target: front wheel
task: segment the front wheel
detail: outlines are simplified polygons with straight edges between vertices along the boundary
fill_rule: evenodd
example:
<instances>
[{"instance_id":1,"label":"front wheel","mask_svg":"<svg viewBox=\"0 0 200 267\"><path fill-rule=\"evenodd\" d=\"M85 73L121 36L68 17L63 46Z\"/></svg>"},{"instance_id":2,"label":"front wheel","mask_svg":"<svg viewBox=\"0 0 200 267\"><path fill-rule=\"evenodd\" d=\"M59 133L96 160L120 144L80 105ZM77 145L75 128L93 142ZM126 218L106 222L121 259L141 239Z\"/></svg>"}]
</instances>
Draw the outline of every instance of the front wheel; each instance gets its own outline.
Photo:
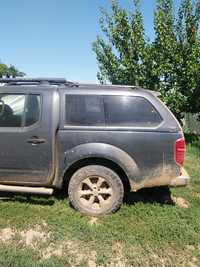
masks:
<instances>
[{"instance_id":1,"label":"front wheel","mask_svg":"<svg viewBox=\"0 0 200 267\"><path fill-rule=\"evenodd\" d=\"M69 197L70 201L74 208L83 213L94 216L106 214L116 211L122 203L124 194L124 188L121 180L117 174L112 170L106 167L97 165L90 165L81 168L74 173L70 180L68 189Z\"/></svg>"}]
</instances>

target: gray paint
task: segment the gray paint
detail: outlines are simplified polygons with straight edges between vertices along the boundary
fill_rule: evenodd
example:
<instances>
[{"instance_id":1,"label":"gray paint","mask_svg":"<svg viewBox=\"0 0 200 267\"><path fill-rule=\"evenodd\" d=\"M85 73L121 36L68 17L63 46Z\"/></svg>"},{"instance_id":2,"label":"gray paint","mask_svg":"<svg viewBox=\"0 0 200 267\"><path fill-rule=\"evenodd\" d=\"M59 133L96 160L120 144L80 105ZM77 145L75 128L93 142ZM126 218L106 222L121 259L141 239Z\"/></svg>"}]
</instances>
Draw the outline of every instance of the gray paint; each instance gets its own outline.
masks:
<instances>
[{"instance_id":1,"label":"gray paint","mask_svg":"<svg viewBox=\"0 0 200 267\"><path fill-rule=\"evenodd\" d=\"M96 157L109 159L119 165L125 172L129 178L131 185L140 183L157 175L156 170L161 170L170 169L170 175L175 177L179 175L181 169L176 164L174 160L174 144L176 140L182 136L181 128L179 124L172 114L150 91L141 89L118 86L79 85L79 87L49 85L43 84L35 85L16 85L0 87L0 93L37 93L41 94L43 99L41 119L38 123L30 127L18 128L4 128L0 127L0 183L4 184L41 186L52 187L61 187L64 174L73 163L81 159ZM144 97L150 101L159 112L163 118L163 122L156 127L147 128L137 127L89 127L69 126L65 125L65 94L104 95L116 95L139 96ZM34 136L47 140L44 144L32 145L27 143L27 139L31 138Z\"/></svg>"}]
</instances>

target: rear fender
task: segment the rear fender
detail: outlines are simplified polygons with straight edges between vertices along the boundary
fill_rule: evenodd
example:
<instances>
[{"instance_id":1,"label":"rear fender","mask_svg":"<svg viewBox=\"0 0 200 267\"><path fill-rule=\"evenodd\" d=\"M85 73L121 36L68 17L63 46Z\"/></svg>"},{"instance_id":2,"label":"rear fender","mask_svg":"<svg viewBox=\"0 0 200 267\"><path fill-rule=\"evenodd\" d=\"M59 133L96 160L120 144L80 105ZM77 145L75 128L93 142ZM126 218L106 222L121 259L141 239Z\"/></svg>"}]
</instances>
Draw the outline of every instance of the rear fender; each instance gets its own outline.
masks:
<instances>
[{"instance_id":1,"label":"rear fender","mask_svg":"<svg viewBox=\"0 0 200 267\"><path fill-rule=\"evenodd\" d=\"M133 158L132 158L124 151L116 147L109 144L99 143L89 143L85 144L79 145L65 152L64 163L64 167L61 173L60 172L60 177L54 181L54 185L61 185L65 174L73 164L83 159L99 158L106 159L107 159L115 163L121 167L127 176L129 180L131 185L138 182L140 178L140 175L138 167L136 163Z\"/></svg>"}]
</instances>

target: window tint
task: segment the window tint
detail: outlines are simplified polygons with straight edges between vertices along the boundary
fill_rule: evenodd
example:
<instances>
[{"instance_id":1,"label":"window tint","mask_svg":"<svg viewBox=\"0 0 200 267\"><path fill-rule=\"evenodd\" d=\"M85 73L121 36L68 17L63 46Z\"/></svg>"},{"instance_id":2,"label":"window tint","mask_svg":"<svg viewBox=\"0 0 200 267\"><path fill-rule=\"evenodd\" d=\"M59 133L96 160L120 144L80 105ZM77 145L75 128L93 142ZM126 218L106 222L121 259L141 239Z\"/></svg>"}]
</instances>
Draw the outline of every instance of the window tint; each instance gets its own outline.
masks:
<instances>
[{"instance_id":1,"label":"window tint","mask_svg":"<svg viewBox=\"0 0 200 267\"><path fill-rule=\"evenodd\" d=\"M40 96L36 95L32 95L12 94L0 94L0 127L16 127L29 126L33 124L39 120L40 112Z\"/></svg>"},{"instance_id":2,"label":"window tint","mask_svg":"<svg viewBox=\"0 0 200 267\"><path fill-rule=\"evenodd\" d=\"M25 99L25 95L1 94L0 95L0 127L19 127L22 125L22 121L24 112Z\"/></svg>"},{"instance_id":3,"label":"window tint","mask_svg":"<svg viewBox=\"0 0 200 267\"><path fill-rule=\"evenodd\" d=\"M149 101L144 98L140 97L118 96L104 96L104 106L106 117L106 124L110 126L127 126L149 127L157 125L162 121L161 117Z\"/></svg>"},{"instance_id":4,"label":"window tint","mask_svg":"<svg viewBox=\"0 0 200 267\"><path fill-rule=\"evenodd\" d=\"M104 113L103 107L102 98L98 96L94 96L88 95L89 96L77 95L70 95L66 96L66 124L70 125L79 126L98 126L103 125L105 124Z\"/></svg>"},{"instance_id":5,"label":"window tint","mask_svg":"<svg viewBox=\"0 0 200 267\"><path fill-rule=\"evenodd\" d=\"M41 104L41 100L39 95L29 95L27 100L25 112L25 126L29 126L32 125L38 121L39 121L40 115Z\"/></svg>"}]
</instances>

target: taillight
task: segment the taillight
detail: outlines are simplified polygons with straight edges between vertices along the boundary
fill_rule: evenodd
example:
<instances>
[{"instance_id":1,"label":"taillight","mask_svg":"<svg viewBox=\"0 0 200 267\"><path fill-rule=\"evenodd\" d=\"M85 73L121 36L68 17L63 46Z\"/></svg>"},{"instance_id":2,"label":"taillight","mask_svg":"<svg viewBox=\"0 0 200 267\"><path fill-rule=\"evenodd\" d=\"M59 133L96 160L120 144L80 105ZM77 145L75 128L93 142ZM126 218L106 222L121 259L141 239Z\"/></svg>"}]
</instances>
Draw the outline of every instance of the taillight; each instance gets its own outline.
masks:
<instances>
[{"instance_id":1,"label":"taillight","mask_svg":"<svg viewBox=\"0 0 200 267\"><path fill-rule=\"evenodd\" d=\"M185 155L186 148L185 139L183 138L179 138L181 139L176 140L175 147L175 159L176 163L182 166L183 166Z\"/></svg>"}]
</instances>

